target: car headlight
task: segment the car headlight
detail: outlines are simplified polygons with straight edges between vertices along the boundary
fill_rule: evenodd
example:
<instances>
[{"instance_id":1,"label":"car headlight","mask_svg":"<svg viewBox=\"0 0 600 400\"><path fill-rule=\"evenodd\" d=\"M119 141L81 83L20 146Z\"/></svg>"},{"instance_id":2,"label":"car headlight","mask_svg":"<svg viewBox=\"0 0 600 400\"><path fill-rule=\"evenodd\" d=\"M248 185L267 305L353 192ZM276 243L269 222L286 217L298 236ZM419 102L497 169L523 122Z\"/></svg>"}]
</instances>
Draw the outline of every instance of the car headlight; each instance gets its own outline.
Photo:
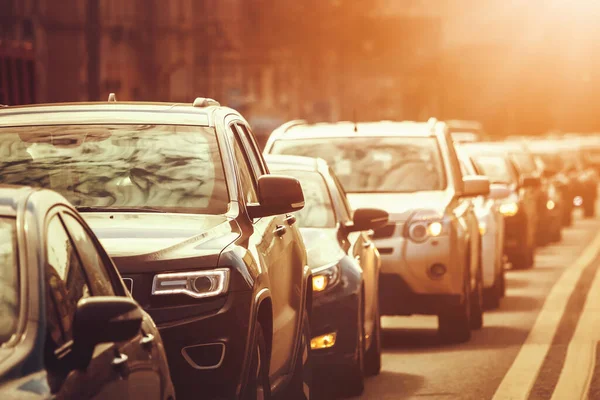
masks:
<instances>
[{"instance_id":1,"label":"car headlight","mask_svg":"<svg viewBox=\"0 0 600 400\"><path fill-rule=\"evenodd\" d=\"M435 238L443 235L447 233L447 228L441 215L434 213L417 213L406 225L407 227L405 233L408 238L415 242L422 242L430 238Z\"/></svg>"},{"instance_id":2,"label":"car headlight","mask_svg":"<svg viewBox=\"0 0 600 400\"><path fill-rule=\"evenodd\" d=\"M333 287L339 282L341 273L339 264L336 260L336 262L312 270L312 285L314 293L322 292L329 289Z\"/></svg>"},{"instance_id":3,"label":"car headlight","mask_svg":"<svg viewBox=\"0 0 600 400\"><path fill-rule=\"evenodd\" d=\"M224 293L228 290L230 272L228 268L201 271L176 273L169 273L159 274L154 277L152 287L152 295L160 295L183 294L196 298L214 297Z\"/></svg>"},{"instance_id":4,"label":"car headlight","mask_svg":"<svg viewBox=\"0 0 600 400\"><path fill-rule=\"evenodd\" d=\"M546 208L549 210L553 210L554 209L556 205L554 201L552 200L548 200L546 204Z\"/></svg>"},{"instance_id":5,"label":"car headlight","mask_svg":"<svg viewBox=\"0 0 600 400\"><path fill-rule=\"evenodd\" d=\"M519 209L519 207L517 203L513 202L508 202L510 203L505 203L500 205L499 209L500 213L504 215L505 216L512 216L516 215Z\"/></svg>"}]
</instances>

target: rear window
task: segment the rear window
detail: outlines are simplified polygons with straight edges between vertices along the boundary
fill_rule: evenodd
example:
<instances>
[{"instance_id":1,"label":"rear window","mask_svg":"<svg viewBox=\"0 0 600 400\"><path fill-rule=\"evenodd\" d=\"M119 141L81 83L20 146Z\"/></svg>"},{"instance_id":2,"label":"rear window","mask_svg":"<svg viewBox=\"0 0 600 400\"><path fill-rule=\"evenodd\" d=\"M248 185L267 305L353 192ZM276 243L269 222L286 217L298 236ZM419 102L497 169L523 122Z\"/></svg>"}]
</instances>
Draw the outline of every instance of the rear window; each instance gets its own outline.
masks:
<instances>
[{"instance_id":1,"label":"rear window","mask_svg":"<svg viewBox=\"0 0 600 400\"><path fill-rule=\"evenodd\" d=\"M313 171L289 170L285 169L281 171L286 175L293 177L299 180L304 194L305 202L304 208L297 212L299 226L307 228L332 228L336 226L336 220L329 190L323 177L320 173ZM271 171L278 171L277 167L271 167Z\"/></svg>"},{"instance_id":2,"label":"rear window","mask_svg":"<svg viewBox=\"0 0 600 400\"><path fill-rule=\"evenodd\" d=\"M292 155L323 158L328 162L347 192L362 193L399 193L442 190L446 188L447 183L439 146L436 138L428 137L342 137L275 141L271 152L275 154Z\"/></svg>"},{"instance_id":3,"label":"rear window","mask_svg":"<svg viewBox=\"0 0 600 400\"><path fill-rule=\"evenodd\" d=\"M17 250L15 220L10 218L0 218L0 345L9 341L16 332L18 324L19 306L19 283L17 257Z\"/></svg>"},{"instance_id":4,"label":"rear window","mask_svg":"<svg viewBox=\"0 0 600 400\"><path fill-rule=\"evenodd\" d=\"M228 195L224 173L214 128L195 126L161 125L64 125L60 126L44 126L0 128L0 183L28 185L56 190L77 207L109 208L152 208L167 212L210 214L221 214L227 211Z\"/></svg>"}]
</instances>

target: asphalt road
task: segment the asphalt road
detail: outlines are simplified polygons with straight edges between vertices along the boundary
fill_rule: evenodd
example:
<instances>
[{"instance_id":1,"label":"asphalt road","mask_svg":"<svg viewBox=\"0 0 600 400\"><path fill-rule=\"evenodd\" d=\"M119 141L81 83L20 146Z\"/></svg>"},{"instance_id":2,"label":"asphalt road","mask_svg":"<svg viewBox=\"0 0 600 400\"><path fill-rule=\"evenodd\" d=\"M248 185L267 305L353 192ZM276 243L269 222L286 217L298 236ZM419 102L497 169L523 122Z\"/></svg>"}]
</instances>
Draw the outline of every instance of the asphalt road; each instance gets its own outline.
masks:
<instances>
[{"instance_id":1,"label":"asphalt road","mask_svg":"<svg viewBox=\"0 0 600 400\"><path fill-rule=\"evenodd\" d=\"M483 329L475 332L470 342L459 345L442 344L437 335L437 321L435 317L387 317L383 319L383 367L380 375L367 379L365 392L359 399L424 399L431 400L466 399L550 399L555 391L563 394L553 396L558 399L580 398L569 385L575 382L568 373L575 371L585 378L588 369L593 372L594 365L587 357L595 359L595 342L588 338L595 320L592 311L582 313L587 306L586 298L600 292L592 283L600 262L595 250L600 244L595 238L599 233L600 219L584 219L577 213L573 226L565 229L561 243L538 249L534 268L523 271L507 271L507 295L497 310L486 312ZM594 374L589 392L600 391L600 377Z\"/></svg>"}]
</instances>

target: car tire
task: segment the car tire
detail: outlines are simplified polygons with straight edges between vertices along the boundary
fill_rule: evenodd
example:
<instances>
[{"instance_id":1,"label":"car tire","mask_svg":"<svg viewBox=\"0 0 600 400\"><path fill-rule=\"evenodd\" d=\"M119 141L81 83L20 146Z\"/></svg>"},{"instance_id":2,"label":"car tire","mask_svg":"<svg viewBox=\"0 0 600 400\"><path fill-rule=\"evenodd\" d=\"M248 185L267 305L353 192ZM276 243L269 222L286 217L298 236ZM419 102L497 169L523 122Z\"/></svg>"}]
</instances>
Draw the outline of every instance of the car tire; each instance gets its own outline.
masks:
<instances>
[{"instance_id":1,"label":"car tire","mask_svg":"<svg viewBox=\"0 0 600 400\"><path fill-rule=\"evenodd\" d=\"M595 199L585 199L588 201L584 201L583 207L584 211L584 217L589 218L595 217Z\"/></svg>"},{"instance_id":2,"label":"car tire","mask_svg":"<svg viewBox=\"0 0 600 400\"><path fill-rule=\"evenodd\" d=\"M483 285L481 267L481 262L480 260L476 281L476 285L475 290L471 292L472 298L470 303L471 307L470 328L476 330L483 328Z\"/></svg>"},{"instance_id":3,"label":"car tire","mask_svg":"<svg viewBox=\"0 0 600 400\"><path fill-rule=\"evenodd\" d=\"M501 261L502 265L501 264L500 282L499 280L500 286L499 292L501 298L504 298L506 294L506 275L504 260Z\"/></svg>"},{"instance_id":4,"label":"car tire","mask_svg":"<svg viewBox=\"0 0 600 400\"><path fill-rule=\"evenodd\" d=\"M365 335L364 328L364 302L361 295L357 305L357 326L356 345L355 349L356 355L356 359L352 365L348 366L347 371L342 380L345 384L343 391L345 396L358 396L362 394L364 390L365 366L365 343L364 339Z\"/></svg>"},{"instance_id":5,"label":"car tire","mask_svg":"<svg viewBox=\"0 0 600 400\"><path fill-rule=\"evenodd\" d=\"M241 397L244 400L267 400L271 399L269 375L269 362L266 342L261 324L257 322L256 325L255 340L248 379L244 392Z\"/></svg>"},{"instance_id":6,"label":"car tire","mask_svg":"<svg viewBox=\"0 0 600 400\"><path fill-rule=\"evenodd\" d=\"M310 322L307 311L303 310L303 328L301 332L300 346L293 373L289 384L281 398L293 400L310 400L313 389L313 383L310 342L311 338Z\"/></svg>"},{"instance_id":7,"label":"car tire","mask_svg":"<svg viewBox=\"0 0 600 400\"><path fill-rule=\"evenodd\" d=\"M572 212L573 214L572 208L568 208L568 209L563 211L562 218L562 223L563 227L570 227L572 224Z\"/></svg>"},{"instance_id":8,"label":"car tire","mask_svg":"<svg viewBox=\"0 0 600 400\"><path fill-rule=\"evenodd\" d=\"M463 287L463 294L464 302L455 307L453 307L438 315L438 333L442 341L445 341L453 343L462 343L468 341L471 337L471 332L470 317L471 313L470 298L469 271L467 266L467 271L464 278Z\"/></svg>"},{"instance_id":9,"label":"car tire","mask_svg":"<svg viewBox=\"0 0 600 400\"><path fill-rule=\"evenodd\" d=\"M520 252L512 261L512 265L514 269L522 270L523 269L528 269L532 267L534 263L535 251L535 246L527 246L527 244L524 244Z\"/></svg>"},{"instance_id":10,"label":"car tire","mask_svg":"<svg viewBox=\"0 0 600 400\"><path fill-rule=\"evenodd\" d=\"M374 316L374 325L371 344L365 355L365 376L374 376L380 373L382 363L381 358L381 320L378 299Z\"/></svg>"}]
</instances>

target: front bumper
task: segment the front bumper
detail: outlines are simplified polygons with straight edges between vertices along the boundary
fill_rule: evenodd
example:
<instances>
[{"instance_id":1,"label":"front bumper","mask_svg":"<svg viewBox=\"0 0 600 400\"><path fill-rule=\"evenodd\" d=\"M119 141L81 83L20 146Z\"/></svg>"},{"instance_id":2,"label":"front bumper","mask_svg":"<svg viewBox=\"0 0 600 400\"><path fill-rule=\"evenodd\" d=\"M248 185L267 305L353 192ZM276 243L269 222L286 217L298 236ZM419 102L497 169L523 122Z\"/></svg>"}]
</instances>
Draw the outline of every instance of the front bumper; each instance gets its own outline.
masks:
<instances>
[{"instance_id":1,"label":"front bumper","mask_svg":"<svg viewBox=\"0 0 600 400\"><path fill-rule=\"evenodd\" d=\"M353 364L357 358L356 347L358 331L357 324L358 322L359 290L353 293L348 293L344 290L341 290L336 293L324 293L313 298L313 308L311 321L312 325L311 329L313 337L335 332L336 334L336 341L333 347L325 349L319 349L312 352L314 365L317 367L345 366Z\"/></svg>"},{"instance_id":2,"label":"front bumper","mask_svg":"<svg viewBox=\"0 0 600 400\"><path fill-rule=\"evenodd\" d=\"M451 234L433 238L429 238L423 242L417 243L401 235L402 229L399 224L394 235L387 238L375 238L375 243L380 253L382 262L380 284L379 288L381 314L386 315L437 314L445 308L444 300L461 302L463 293L463 264L459 262L462 258L459 254L456 242ZM435 264L440 264L446 267L446 273L440 277L432 275L431 269Z\"/></svg>"},{"instance_id":3,"label":"front bumper","mask_svg":"<svg viewBox=\"0 0 600 400\"><path fill-rule=\"evenodd\" d=\"M204 301L204 306L211 302L214 307L207 307L205 312L189 313L194 306L181 306L148 310L159 328L167 355L172 378L178 399L195 398L235 398L245 354L252 300L252 291L242 292L231 292L220 298Z\"/></svg>"}]
</instances>

